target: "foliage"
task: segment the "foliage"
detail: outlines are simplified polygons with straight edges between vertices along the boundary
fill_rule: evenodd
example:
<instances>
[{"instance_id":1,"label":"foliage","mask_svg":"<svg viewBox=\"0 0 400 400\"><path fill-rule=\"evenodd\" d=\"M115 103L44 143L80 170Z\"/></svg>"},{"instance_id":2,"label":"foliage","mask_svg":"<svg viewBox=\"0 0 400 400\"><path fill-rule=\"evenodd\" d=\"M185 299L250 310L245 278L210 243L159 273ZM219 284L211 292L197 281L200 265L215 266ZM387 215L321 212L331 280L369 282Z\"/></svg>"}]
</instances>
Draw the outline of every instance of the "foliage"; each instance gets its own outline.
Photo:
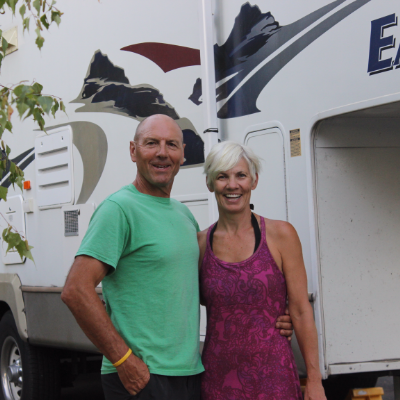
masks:
<instances>
[{"instance_id":1,"label":"foliage","mask_svg":"<svg viewBox=\"0 0 400 400\"><path fill-rule=\"evenodd\" d=\"M45 0L21 0L22 5L19 8L19 13L23 21L23 31L28 30L29 32L31 18L33 20L36 26L35 32L37 37L35 42L38 48L42 48L45 40L42 35L44 28L47 30L54 21L58 26L61 21L62 12L55 7L56 1L52 0L50 4ZM20 0L0 0L0 13L2 14L6 13L5 6L12 10L13 15L15 15L17 5ZM1 44L0 49L0 67L4 57L6 56L6 51L9 44L3 36L3 33L0 29L0 40Z\"/></svg>"},{"instance_id":2,"label":"foliage","mask_svg":"<svg viewBox=\"0 0 400 400\"><path fill-rule=\"evenodd\" d=\"M11 249L15 248L19 254L22 260L24 256L34 261L30 250L34 247L29 245L27 239L24 240L18 232L12 232L13 228L10 226L3 230L2 236L4 241L8 243L7 253Z\"/></svg>"},{"instance_id":3,"label":"foliage","mask_svg":"<svg viewBox=\"0 0 400 400\"><path fill-rule=\"evenodd\" d=\"M54 95L42 95L43 86L36 81L29 85L24 81L8 87L0 85L0 141L1 148L0 153L0 180L9 172L8 179L13 186L17 185L23 191L24 172L9 158L11 150L4 140L3 135L6 130L12 133L12 126L11 119L15 107L21 120L32 117L42 131L46 133L44 115L52 114L54 118L58 111L66 112L63 101ZM4 14L7 6L15 16L17 3L23 4L18 9L23 22L23 31L29 30L31 19L36 24L36 46L41 49L45 40L42 36L43 29L47 30L54 21L58 26L61 21L62 12L55 7L56 2L52 0L50 4L45 0L0 0L0 14ZM15 248L18 252L22 260L24 256L33 260L28 241L13 227L6 220L8 227L3 230L2 237L8 245L7 252ZM0 67L6 54L8 44L0 29ZM0 201L7 201L8 188L0 185Z\"/></svg>"}]
</instances>

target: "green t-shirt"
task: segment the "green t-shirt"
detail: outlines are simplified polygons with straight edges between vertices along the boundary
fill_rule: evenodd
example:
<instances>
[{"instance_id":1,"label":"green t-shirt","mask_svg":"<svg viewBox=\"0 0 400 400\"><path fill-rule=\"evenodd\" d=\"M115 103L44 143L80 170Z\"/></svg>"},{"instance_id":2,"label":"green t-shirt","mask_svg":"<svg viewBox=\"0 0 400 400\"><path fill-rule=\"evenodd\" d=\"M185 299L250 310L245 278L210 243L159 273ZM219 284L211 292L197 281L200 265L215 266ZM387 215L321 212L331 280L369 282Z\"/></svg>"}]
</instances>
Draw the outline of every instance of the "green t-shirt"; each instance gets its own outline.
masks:
<instances>
[{"instance_id":1,"label":"green t-shirt","mask_svg":"<svg viewBox=\"0 0 400 400\"><path fill-rule=\"evenodd\" d=\"M198 261L199 254L196 233L199 229L197 222L187 207L174 199L156 197L140 193L131 183L112 195L102 202L93 215L87 232L77 254L91 256L113 267L102 282L107 311L116 329L135 354L147 364L151 373L172 376L184 376L198 374L204 370L199 353L199 306ZM102 374L117 372L110 361L103 357Z\"/></svg>"}]
</instances>

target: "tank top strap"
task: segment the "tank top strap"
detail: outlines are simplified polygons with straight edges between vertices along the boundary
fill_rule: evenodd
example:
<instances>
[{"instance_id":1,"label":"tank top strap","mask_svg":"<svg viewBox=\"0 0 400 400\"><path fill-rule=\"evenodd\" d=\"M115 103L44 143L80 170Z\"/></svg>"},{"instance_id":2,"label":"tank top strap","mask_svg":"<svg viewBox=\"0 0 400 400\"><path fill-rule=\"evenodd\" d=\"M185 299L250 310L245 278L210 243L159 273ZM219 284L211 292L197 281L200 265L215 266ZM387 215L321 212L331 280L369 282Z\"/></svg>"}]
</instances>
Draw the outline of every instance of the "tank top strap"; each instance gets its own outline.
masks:
<instances>
[{"instance_id":1,"label":"tank top strap","mask_svg":"<svg viewBox=\"0 0 400 400\"><path fill-rule=\"evenodd\" d=\"M262 243L266 243L266 236L265 221L264 217L260 215L260 223L261 237L261 241Z\"/></svg>"},{"instance_id":2,"label":"tank top strap","mask_svg":"<svg viewBox=\"0 0 400 400\"><path fill-rule=\"evenodd\" d=\"M209 229L208 227L206 242L206 252L212 251L210 243L210 239L211 233L217 223L216 221L214 224L210 225Z\"/></svg>"}]
</instances>

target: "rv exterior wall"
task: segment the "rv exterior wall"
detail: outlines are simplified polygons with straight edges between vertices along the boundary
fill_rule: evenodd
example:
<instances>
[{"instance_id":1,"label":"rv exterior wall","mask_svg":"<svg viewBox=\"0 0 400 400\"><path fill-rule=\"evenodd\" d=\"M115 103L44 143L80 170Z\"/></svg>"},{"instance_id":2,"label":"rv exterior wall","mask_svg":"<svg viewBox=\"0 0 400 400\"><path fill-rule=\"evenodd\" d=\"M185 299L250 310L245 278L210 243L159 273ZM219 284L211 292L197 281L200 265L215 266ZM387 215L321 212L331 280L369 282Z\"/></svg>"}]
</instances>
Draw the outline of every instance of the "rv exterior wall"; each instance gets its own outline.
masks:
<instances>
[{"instance_id":1,"label":"rv exterior wall","mask_svg":"<svg viewBox=\"0 0 400 400\"><path fill-rule=\"evenodd\" d=\"M221 139L244 142L257 132L262 132L256 147L266 159L272 148L260 139L270 139L269 132L276 132L280 139L278 160L261 173L263 193L255 196L265 217L278 216L292 223L300 235L308 277L308 291L315 296L314 308L319 340L321 370L324 376L343 371L334 366L349 362L359 365L385 359L397 341L395 337L364 328L363 337L375 346L365 358L354 342L354 359L343 357L345 347L349 355L353 350L352 342L334 334L339 324L356 331L349 304L354 304L368 320L381 310L384 291L400 280L397 272L388 285L388 268L382 268L382 280L376 279L368 303L364 296L354 296L356 290L345 290L347 313L338 321L337 284L331 279L333 264L325 264L326 254L335 254L353 249L350 245L327 244L324 229L330 211L320 208L321 197L315 182L323 157L313 143L325 140L318 132L319 121L356 111L387 104L396 114L400 97L400 71L397 67L399 53L400 27L393 22L400 14L400 4L393 0L382 2L363 0L260 1L252 4L239 0L216 0L214 4L217 104ZM202 170L204 139L203 132L204 122L198 78L203 76L198 62L183 59L181 67L168 70L167 65L169 44L179 46L195 57L200 47L199 17L197 3L180 0L169 2L157 0L150 6L138 6L137 2L128 1L93 3L72 0L58 4L64 13L59 30L52 28L40 53L35 47L33 34L19 35L19 49L5 58L2 67L3 82L18 82L22 79L39 81L49 93L62 97L66 104L68 115L46 120L48 128L71 125L74 203L39 210L37 198L35 162L32 157L35 140L39 133L30 118L21 123L13 116L14 134L5 137L12 150L12 158L29 151L24 158L26 179L32 181L32 189L23 193L24 200L34 201L33 212L25 213L26 235L33 249L36 265L31 262L0 266L0 273L18 276L24 286L62 287L77 248L94 210L108 195L133 181L136 170L129 157L129 144L137 125L144 115L139 115L135 102L121 103L119 97L102 98L116 87L125 93L140 91L154 94L154 101L140 103L151 114L155 105L176 118L192 142L194 154L176 177L172 196L182 200L194 212L202 229L209 225L205 179ZM357 127L344 130L339 118L330 123L332 135L357 143L356 129L360 132L382 122L386 135L372 139L380 146L390 137L395 138L398 125L393 113L381 109L385 114L376 120L380 111L357 115ZM162 59L120 49L142 43L158 43L156 54L166 54ZM79 235L65 236L65 211L79 210ZM16 25L16 20L5 14L2 24L4 32ZM354 274L350 279L343 278L345 286L354 282L354 287L364 287ZM240 29L241 17L245 22L256 21L243 35ZM399 331L400 320L391 318L391 332ZM291 131L296 132L297 150L291 149ZM380 266L375 264L372 276L379 274ZM100 65L105 66L98 77L94 75ZM21 194L10 187L9 196ZM328 176L333 165L324 164ZM109 73L115 74L109 80L101 78ZM353 264L347 269L356 274ZM347 259L357 262L351 253ZM279 186L273 186L278 175ZM398 295L387 291L387 297Z\"/></svg>"}]
</instances>

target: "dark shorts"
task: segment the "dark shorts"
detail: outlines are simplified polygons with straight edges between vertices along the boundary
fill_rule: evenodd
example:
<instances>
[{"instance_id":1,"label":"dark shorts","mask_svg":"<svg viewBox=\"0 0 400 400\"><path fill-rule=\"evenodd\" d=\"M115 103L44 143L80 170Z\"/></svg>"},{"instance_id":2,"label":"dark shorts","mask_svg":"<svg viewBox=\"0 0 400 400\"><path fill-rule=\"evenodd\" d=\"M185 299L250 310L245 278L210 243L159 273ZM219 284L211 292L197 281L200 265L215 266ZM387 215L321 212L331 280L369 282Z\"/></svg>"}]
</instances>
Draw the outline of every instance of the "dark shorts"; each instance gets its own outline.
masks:
<instances>
[{"instance_id":1,"label":"dark shorts","mask_svg":"<svg viewBox=\"0 0 400 400\"><path fill-rule=\"evenodd\" d=\"M106 400L131 400L135 399L144 400L200 400L200 389L201 385L200 380L200 374L189 376L167 376L151 374L149 382L143 390L136 395L130 395L121 382L117 373L110 374L104 374L101 376L104 393Z\"/></svg>"}]
</instances>

